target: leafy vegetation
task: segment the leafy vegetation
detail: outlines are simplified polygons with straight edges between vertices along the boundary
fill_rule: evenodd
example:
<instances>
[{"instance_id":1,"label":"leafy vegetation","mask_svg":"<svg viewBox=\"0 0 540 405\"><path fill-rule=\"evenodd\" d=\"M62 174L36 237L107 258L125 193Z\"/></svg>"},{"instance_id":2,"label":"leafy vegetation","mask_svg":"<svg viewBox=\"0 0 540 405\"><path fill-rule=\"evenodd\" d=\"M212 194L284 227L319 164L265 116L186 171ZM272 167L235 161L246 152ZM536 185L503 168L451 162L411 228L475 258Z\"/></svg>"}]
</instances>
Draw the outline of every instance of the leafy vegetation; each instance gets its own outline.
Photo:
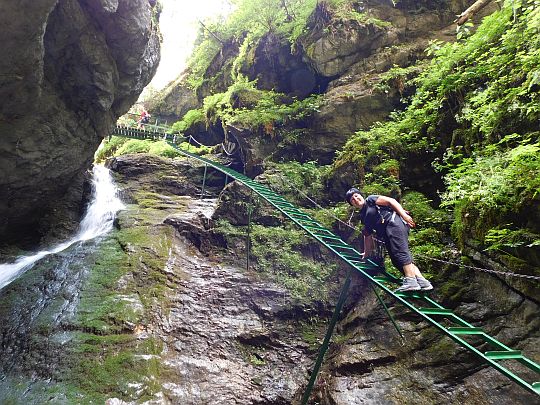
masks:
<instances>
[{"instance_id":1,"label":"leafy vegetation","mask_svg":"<svg viewBox=\"0 0 540 405\"><path fill-rule=\"evenodd\" d=\"M252 266L265 277L278 282L287 288L292 295L300 299L323 300L327 298L328 290L328 280L336 269L336 265L323 262L315 259L313 255L318 255L317 259L321 259L320 252L318 254L317 246L310 242L304 233L289 223L282 226L266 226L254 223L250 227L250 256L252 260ZM237 227L224 220L219 220L214 230L228 239L240 238L245 239L247 234L247 227Z\"/></svg>"},{"instance_id":2,"label":"leafy vegetation","mask_svg":"<svg viewBox=\"0 0 540 405\"><path fill-rule=\"evenodd\" d=\"M262 128L268 134L272 134L275 128L296 121L301 120L317 110L321 101L321 97L316 95L300 100L293 99L291 102L284 94L271 91L256 89L256 81L250 81L242 75L237 81L230 86L226 92L213 94L205 98L203 105L203 111L208 125L215 124L219 121L224 125L239 125L253 129Z\"/></svg>"},{"instance_id":3,"label":"leafy vegetation","mask_svg":"<svg viewBox=\"0 0 540 405\"><path fill-rule=\"evenodd\" d=\"M293 48L308 31L314 12L318 9L329 21L333 18L338 21L345 20L355 20L360 22L381 25L386 24L356 10L354 0L267 0L263 2L256 0L232 0L236 10L224 21L206 22L199 35L198 44L189 62L190 73L188 81L195 90L203 84L206 71L225 44L239 44L239 53L233 63L232 73L234 81L241 72L241 67L245 64L249 65L250 52L262 37L269 34L275 35L289 42Z\"/></svg>"},{"instance_id":4,"label":"leafy vegetation","mask_svg":"<svg viewBox=\"0 0 540 405\"><path fill-rule=\"evenodd\" d=\"M461 35L457 42L445 44L433 41L427 51L434 57L421 73L410 81L417 89L405 110L393 113L390 121L376 125L370 130L357 132L338 155L333 169L336 173L343 167L354 167L365 187L395 195L408 179L408 187L415 187L415 180L406 178L410 164L422 168L428 177L437 173L443 180L447 190L441 194L443 207L454 210L453 234L461 244L473 237L485 248L510 253L511 246L524 248L537 249L536 236L540 229L530 219L531 210L537 209L540 193L539 151L540 93L540 0L516 0L504 2L501 10L487 17L473 34ZM406 81L414 70L396 69L388 74L387 81L399 77ZM519 254L514 247L513 254Z\"/></svg>"},{"instance_id":5,"label":"leafy vegetation","mask_svg":"<svg viewBox=\"0 0 540 405\"><path fill-rule=\"evenodd\" d=\"M104 161L108 158L129 154L143 153L147 153L159 156L173 158L182 156L179 152L164 141L158 141L131 139L113 136L110 140L103 144L103 146L96 152L95 161L99 163ZM196 146L186 142L182 142L178 146L190 152L202 155L209 153L211 148L204 146Z\"/></svg>"},{"instance_id":6,"label":"leafy vegetation","mask_svg":"<svg viewBox=\"0 0 540 405\"><path fill-rule=\"evenodd\" d=\"M201 109L195 109L193 110L189 110L184 116L181 121L179 121L173 124L171 130L172 133L185 133L188 129L197 124L205 122L204 115L204 111Z\"/></svg>"},{"instance_id":7,"label":"leafy vegetation","mask_svg":"<svg viewBox=\"0 0 540 405\"><path fill-rule=\"evenodd\" d=\"M313 206L313 202L308 200L307 197L318 200L322 197L324 190L323 178L330 167L320 166L315 162L311 162L301 163L293 161L288 162L280 163L268 162L265 169L265 180L268 186L286 197L290 201L296 204L311 207Z\"/></svg>"}]
</instances>

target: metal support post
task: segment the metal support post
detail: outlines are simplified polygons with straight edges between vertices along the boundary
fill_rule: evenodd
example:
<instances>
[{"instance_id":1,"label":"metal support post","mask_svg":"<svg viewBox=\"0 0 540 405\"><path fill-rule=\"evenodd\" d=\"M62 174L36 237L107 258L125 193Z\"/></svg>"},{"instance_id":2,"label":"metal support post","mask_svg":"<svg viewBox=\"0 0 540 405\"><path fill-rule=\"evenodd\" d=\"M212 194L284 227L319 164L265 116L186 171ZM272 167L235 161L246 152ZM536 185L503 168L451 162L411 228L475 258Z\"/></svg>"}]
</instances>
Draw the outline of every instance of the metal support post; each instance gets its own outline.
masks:
<instances>
[{"instance_id":1,"label":"metal support post","mask_svg":"<svg viewBox=\"0 0 540 405\"><path fill-rule=\"evenodd\" d=\"M403 340L405 340L404 336L401 331L395 320L393 316L379 294L374 286L370 283L371 288L372 288L376 295L379 302L380 302L395 328Z\"/></svg>"},{"instance_id":2,"label":"metal support post","mask_svg":"<svg viewBox=\"0 0 540 405\"><path fill-rule=\"evenodd\" d=\"M326 352L336 324L342 308L347 296L351 281L351 271L349 271L339 296L336 306L321 347L309 381L303 396L301 404L306 405L310 397Z\"/></svg>"},{"instance_id":3,"label":"metal support post","mask_svg":"<svg viewBox=\"0 0 540 405\"><path fill-rule=\"evenodd\" d=\"M202 199L204 194L207 172L208 165L206 163L205 166L203 178L202 188L201 192L200 199Z\"/></svg>"},{"instance_id":4,"label":"metal support post","mask_svg":"<svg viewBox=\"0 0 540 405\"><path fill-rule=\"evenodd\" d=\"M253 193L251 192L250 198L247 209L248 215L247 237L246 242L246 270L249 271L250 262L249 257L250 259L250 238L251 224L252 210L253 212L252 199Z\"/></svg>"}]
</instances>

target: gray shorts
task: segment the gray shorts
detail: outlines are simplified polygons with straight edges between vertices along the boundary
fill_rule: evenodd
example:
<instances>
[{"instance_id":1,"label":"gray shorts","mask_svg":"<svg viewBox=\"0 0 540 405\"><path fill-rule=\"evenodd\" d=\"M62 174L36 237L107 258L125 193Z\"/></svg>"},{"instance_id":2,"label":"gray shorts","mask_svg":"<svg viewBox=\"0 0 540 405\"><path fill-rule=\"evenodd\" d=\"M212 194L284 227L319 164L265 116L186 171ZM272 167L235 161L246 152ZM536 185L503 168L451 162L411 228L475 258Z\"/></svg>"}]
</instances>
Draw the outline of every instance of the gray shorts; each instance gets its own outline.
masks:
<instances>
[{"instance_id":1,"label":"gray shorts","mask_svg":"<svg viewBox=\"0 0 540 405\"><path fill-rule=\"evenodd\" d=\"M394 266L403 272L403 266L412 263L412 256L409 249L408 243L409 225L405 223L399 215L393 214L392 219L387 223L386 228L385 242L388 253Z\"/></svg>"}]
</instances>

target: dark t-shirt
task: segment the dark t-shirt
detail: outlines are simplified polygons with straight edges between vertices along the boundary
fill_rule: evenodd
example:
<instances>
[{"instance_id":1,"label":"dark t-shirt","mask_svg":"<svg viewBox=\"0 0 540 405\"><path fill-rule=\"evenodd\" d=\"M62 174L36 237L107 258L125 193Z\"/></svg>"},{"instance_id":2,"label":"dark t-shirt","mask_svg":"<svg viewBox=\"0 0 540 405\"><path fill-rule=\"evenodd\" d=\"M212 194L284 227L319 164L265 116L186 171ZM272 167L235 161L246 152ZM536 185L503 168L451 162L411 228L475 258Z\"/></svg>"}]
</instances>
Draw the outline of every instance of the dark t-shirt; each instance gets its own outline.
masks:
<instances>
[{"instance_id":1,"label":"dark t-shirt","mask_svg":"<svg viewBox=\"0 0 540 405\"><path fill-rule=\"evenodd\" d=\"M385 234L386 225L391 218L393 212L394 212L392 208L388 206L377 206L376 202L379 197L378 195L369 195L365 200L364 206L360 212L360 220L365 225L364 234L370 235L374 232L382 238Z\"/></svg>"}]
</instances>

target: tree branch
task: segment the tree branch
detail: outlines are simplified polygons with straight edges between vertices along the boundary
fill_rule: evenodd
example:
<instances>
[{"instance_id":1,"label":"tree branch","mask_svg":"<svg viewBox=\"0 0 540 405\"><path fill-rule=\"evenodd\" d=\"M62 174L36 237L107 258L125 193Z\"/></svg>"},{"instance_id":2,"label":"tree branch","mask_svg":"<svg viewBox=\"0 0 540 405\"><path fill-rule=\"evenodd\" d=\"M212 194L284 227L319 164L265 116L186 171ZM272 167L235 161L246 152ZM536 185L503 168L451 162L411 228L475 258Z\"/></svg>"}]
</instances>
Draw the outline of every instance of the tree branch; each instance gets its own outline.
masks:
<instances>
[{"instance_id":1,"label":"tree branch","mask_svg":"<svg viewBox=\"0 0 540 405\"><path fill-rule=\"evenodd\" d=\"M477 0L476 2L471 5L471 6L458 16L458 17L454 22L459 26L463 25L466 22L475 14L478 12L493 0Z\"/></svg>"}]
</instances>

